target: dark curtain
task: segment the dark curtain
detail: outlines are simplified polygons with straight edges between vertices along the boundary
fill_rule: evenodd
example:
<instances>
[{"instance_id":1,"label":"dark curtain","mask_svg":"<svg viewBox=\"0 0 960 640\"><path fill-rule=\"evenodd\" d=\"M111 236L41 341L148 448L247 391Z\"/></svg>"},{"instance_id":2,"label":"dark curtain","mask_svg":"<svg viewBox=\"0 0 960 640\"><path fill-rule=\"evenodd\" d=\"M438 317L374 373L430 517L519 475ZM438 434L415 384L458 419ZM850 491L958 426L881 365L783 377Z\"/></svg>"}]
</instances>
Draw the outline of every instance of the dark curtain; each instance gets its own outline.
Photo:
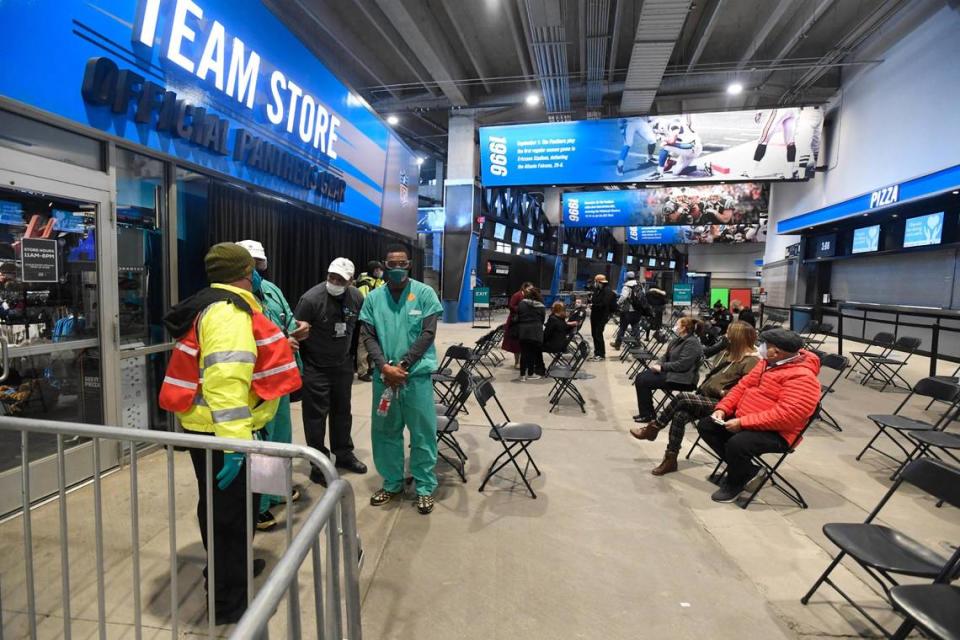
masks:
<instances>
[{"instance_id":1,"label":"dark curtain","mask_svg":"<svg viewBox=\"0 0 960 640\"><path fill-rule=\"evenodd\" d=\"M378 229L364 228L326 216L314 210L305 209L285 201L257 194L251 191L212 181L209 197L209 225L208 240L210 244L252 239L262 243L268 257L268 278L282 289L289 302L295 306L303 293L324 279L330 262L337 257L346 257L355 263L357 277L365 270L368 262L374 259L382 260L389 245L399 243L411 250L413 278L422 279L423 267L422 251L409 239Z\"/></svg>"}]
</instances>

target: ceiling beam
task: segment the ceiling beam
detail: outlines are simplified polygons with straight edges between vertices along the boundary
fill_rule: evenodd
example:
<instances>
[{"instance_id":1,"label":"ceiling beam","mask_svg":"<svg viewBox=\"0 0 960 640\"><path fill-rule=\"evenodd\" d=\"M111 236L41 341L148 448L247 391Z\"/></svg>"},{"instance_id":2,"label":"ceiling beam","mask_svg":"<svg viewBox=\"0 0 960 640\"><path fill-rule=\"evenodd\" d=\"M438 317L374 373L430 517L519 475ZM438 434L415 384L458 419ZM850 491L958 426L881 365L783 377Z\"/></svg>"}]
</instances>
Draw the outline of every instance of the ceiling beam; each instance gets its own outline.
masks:
<instances>
[{"instance_id":1,"label":"ceiling beam","mask_svg":"<svg viewBox=\"0 0 960 640\"><path fill-rule=\"evenodd\" d=\"M467 97L456 82L465 77L460 67L455 55L425 4L400 0L376 0L378 6L440 87L441 90L454 106L466 106L468 102Z\"/></svg>"},{"instance_id":2,"label":"ceiling beam","mask_svg":"<svg viewBox=\"0 0 960 640\"><path fill-rule=\"evenodd\" d=\"M720 13L725 0L715 0L705 11L705 15L702 16L697 28L697 32L694 36L694 39L697 43L689 61L687 67L687 71L691 71L699 61L708 42L719 20Z\"/></svg>"},{"instance_id":3,"label":"ceiling beam","mask_svg":"<svg viewBox=\"0 0 960 640\"><path fill-rule=\"evenodd\" d=\"M624 0L615 0L614 19L611 41L608 77L608 82L614 82L614 77L616 64L619 45L619 36Z\"/></svg>"},{"instance_id":4,"label":"ceiling beam","mask_svg":"<svg viewBox=\"0 0 960 640\"><path fill-rule=\"evenodd\" d=\"M784 16L791 5L791 0L777 0L777 2L768 18L757 32L747 49L741 57L739 63L738 68L742 69L756 54L761 48L774 29Z\"/></svg>"},{"instance_id":5,"label":"ceiling beam","mask_svg":"<svg viewBox=\"0 0 960 640\"><path fill-rule=\"evenodd\" d=\"M516 54L524 76L528 78L532 78L530 63L528 59L529 52L526 46L526 40L524 28L518 25L514 12L516 3L504 2L501 4L506 14L511 36L513 40ZM531 81L527 80L527 85L529 89Z\"/></svg>"},{"instance_id":6,"label":"ceiling beam","mask_svg":"<svg viewBox=\"0 0 960 640\"><path fill-rule=\"evenodd\" d=\"M483 46L477 40L472 31L463 29L461 22L457 20L457 15L463 15L462 6L460 12L452 11L449 5L450 0L440 0L440 4L453 27L460 41L464 48L473 67L487 94L491 93L492 89L488 78L489 74L484 63L481 59L480 52Z\"/></svg>"},{"instance_id":7,"label":"ceiling beam","mask_svg":"<svg viewBox=\"0 0 960 640\"><path fill-rule=\"evenodd\" d=\"M586 51L587 39L587 30L586 25L587 21L586 12L586 0L579 0L578 5L579 61L578 69L583 78L586 78L587 68L587 55Z\"/></svg>"}]
</instances>

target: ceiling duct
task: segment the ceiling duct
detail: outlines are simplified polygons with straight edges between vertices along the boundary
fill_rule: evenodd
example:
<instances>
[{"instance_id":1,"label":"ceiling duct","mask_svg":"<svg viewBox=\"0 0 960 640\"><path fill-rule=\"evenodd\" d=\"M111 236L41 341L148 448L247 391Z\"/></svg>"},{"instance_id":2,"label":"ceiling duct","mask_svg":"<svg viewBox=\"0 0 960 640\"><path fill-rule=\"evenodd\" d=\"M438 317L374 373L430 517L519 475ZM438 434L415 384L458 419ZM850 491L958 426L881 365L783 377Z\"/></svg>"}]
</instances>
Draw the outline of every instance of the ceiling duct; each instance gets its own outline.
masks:
<instances>
[{"instance_id":1,"label":"ceiling duct","mask_svg":"<svg viewBox=\"0 0 960 640\"><path fill-rule=\"evenodd\" d=\"M595 109L601 106L604 93L604 79L609 37L610 11L610 0L587 0L586 9L586 51L587 109Z\"/></svg>"},{"instance_id":2,"label":"ceiling duct","mask_svg":"<svg viewBox=\"0 0 960 640\"><path fill-rule=\"evenodd\" d=\"M544 105L550 121L569 119L571 110L569 72L567 54L567 43L561 4L561 0L525 0L521 15L527 28L528 43L543 96Z\"/></svg>"},{"instance_id":3,"label":"ceiling duct","mask_svg":"<svg viewBox=\"0 0 960 640\"><path fill-rule=\"evenodd\" d=\"M641 114L649 112L659 87L662 78L689 12L691 0L645 0L641 9L621 102L621 114Z\"/></svg>"}]
</instances>

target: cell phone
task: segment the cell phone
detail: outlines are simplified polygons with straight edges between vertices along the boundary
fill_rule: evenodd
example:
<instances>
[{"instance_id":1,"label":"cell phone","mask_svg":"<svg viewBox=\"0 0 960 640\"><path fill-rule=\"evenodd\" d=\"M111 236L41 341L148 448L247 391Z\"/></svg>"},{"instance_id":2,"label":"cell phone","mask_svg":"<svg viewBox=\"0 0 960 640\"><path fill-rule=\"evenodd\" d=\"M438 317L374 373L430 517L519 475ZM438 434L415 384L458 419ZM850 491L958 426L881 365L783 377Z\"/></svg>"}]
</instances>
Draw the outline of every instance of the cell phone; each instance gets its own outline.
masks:
<instances>
[{"instance_id":1,"label":"cell phone","mask_svg":"<svg viewBox=\"0 0 960 640\"><path fill-rule=\"evenodd\" d=\"M724 425L726 421L723 419L717 418L713 416L711 416L711 418L715 423L720 425Z\"/></svg>"}]
</instances>

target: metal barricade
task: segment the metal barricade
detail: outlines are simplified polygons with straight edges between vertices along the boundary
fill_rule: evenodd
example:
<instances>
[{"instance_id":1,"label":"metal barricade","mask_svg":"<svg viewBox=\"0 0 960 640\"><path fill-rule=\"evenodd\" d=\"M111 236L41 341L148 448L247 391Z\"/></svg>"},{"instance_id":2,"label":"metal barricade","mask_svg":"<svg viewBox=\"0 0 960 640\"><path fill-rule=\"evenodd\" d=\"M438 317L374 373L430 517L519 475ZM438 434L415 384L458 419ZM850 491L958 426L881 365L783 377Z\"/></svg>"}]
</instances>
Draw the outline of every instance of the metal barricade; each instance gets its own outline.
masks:
<instances>
[{"instance_id":1,"label":"metal barricade","mask_svg":"<svg viewBox=\"0 0 960 640\"><path fill-rule=\"evenodd\" d=\"M56 421L0 417L0 430L20 433L22 518L28 637L37 639L37 622L33 520L30 504L30 433L56 436L59 516L61 593L63 620L62 638L72 638L69 537L64 460L65 438L89 438L91 442L97 614L98 637L107 638L103 505L101 446L105 441L115 441L129 452L130 519L133 623L136 638L142 637L140 543L140 512L138 474L139 445L155 445L164 449L153 454L166 455L168 541L170 557L170 637L179 637L179 612L178 555L176 525L175 447L204 450L206 468L207 563L209 584L215 584L212 452L229 451L308 461L321 470L329 485L319 502L310 510L299 530L294 535L291 496L287 494L286 529L288 546L254 598L253 541L254 512L249 463L243 466L246 479L247 565L246 569L248 608L229 638L268 638L268 626L282 599L287 598L286 637L300 639L302 631L298 573L310 554L317 628L305 632L306 637L360 640L359 549L354 496L351 485L340 478L327 457L307 446L220 438L193 434L148 431ZM214 589L210 588L207 597L207 630L210 637L216 636ZM293 464L287 466L287 486L292 486ZM320 535L326 530L325 560ZM0 616L0 640L4 637L3 620Z\"/></svg>"}]
</instances>

